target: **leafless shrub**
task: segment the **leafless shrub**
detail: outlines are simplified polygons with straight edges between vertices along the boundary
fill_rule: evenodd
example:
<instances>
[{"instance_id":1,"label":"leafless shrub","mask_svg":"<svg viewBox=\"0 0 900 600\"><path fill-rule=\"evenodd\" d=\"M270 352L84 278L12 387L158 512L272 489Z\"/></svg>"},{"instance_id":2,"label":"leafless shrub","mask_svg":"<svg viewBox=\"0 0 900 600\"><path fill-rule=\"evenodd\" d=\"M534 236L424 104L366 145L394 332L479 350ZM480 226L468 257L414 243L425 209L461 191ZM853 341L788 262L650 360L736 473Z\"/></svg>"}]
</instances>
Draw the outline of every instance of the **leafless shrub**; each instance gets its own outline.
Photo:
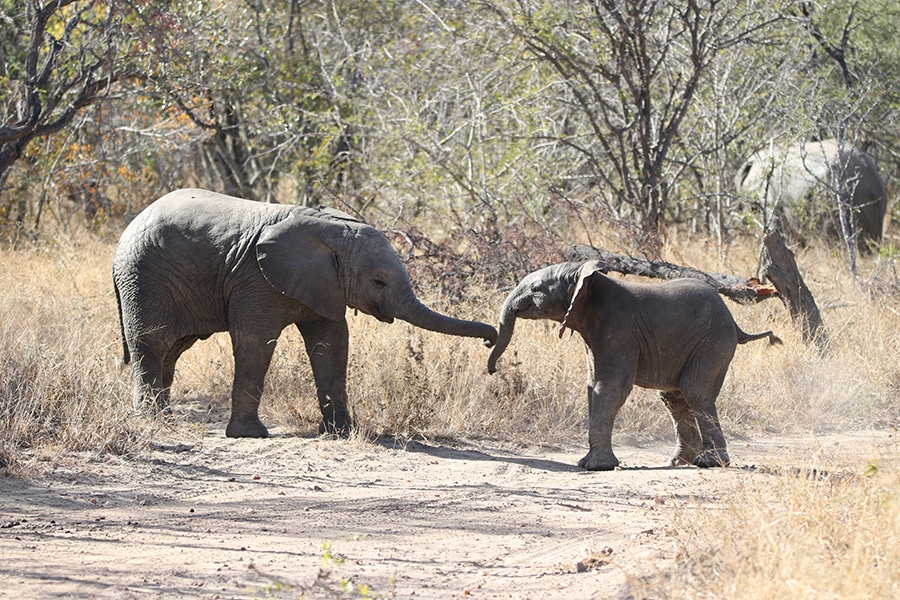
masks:
<instances>
[{"instance_id":1,"label":"leafless shrub","mask_svg":"<svg viewBox=\"0 0 900 600\"><path fill-rule=\"evenodd\" d=\"M544 266L564 260L564 245L550 233L546 231L530 233L518 227L510 226L495 235L471 230L452 235L442 241L434 241L418 230L401 231L393 230L386 234L406 263L414 284L422 289L433 289L452 299L466 299L468 288L474 285L497 287L514 285L525 275Z\"/></svg>"}]
</instances>

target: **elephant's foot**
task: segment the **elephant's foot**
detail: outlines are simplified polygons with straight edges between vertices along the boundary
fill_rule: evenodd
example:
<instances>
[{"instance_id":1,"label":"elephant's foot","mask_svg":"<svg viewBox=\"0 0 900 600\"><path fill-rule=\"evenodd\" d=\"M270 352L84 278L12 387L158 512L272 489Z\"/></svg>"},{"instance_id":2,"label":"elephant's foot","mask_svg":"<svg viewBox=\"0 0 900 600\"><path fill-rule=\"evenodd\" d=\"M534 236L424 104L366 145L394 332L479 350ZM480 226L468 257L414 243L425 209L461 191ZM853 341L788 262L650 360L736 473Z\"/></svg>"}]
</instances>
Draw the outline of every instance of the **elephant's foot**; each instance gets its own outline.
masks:
<instances>
[{"instance_id":1,"label":"elephant's foot","mask_svg":"<svg viewBox=\"0 0 900 600\"><path fill-rule=\"evenodd\" d=\"M667 462L668 466L678 466L689 465L693 464L693 458L687 457L683 454L677 453Z\"/></svg>"},{"instance_id":2,"label":"elephant's foot","mask_svg":"<svg viewBox=\"0 0 900 600\"><path fill-rule=\"evenodd\" d=\"M714 448L704 450L693 459L692 464L698 467L706 468L715 467L726 467L730 465L730 460L727 451L723 448L718 449Z\"/></svg>"},{"instance_id":3,"label":"elephant's foot","mask_svg":"<svg viewBox=\"0 0 900 600\"><path fill-rule=\"evenodd\" d=\"M668 462L668 466L675 466L692 465L699 452L699 448L695 449L688 449L679 444L676 448L675 453Z\"/></svg>"},{"instance_id":4,"label":"elephant's foot","mask_svg":"<svg viewBox=\"0 0 900 600\"><path fill-rule=\"evenodd\" d=\"M353 427L352 419L348 416L337 418L332 421L322 419L319 425L318 431L319 435L332 435L344 438L349 437Z\"/></svg>"},{"instance_id":5,"label":"elephant's foot","mask_svg":"<svg viewBox=\"0 0 900 600\"><path fill-rule=\"evenodd\" d=\"M258 418L242 420L237 420L232 416L226 428L226 437L235 438L241 437L260 438L264 438L268 437L268 430Z\"/></svg>"},{"instance_id":6,"label":"elephant's foot","mask_svg":"<svg viewBox=\"0 0 900 600\"><path fill-rule=\"evenodd\" d=\"M155 415L162 414L167 414L171 412L169 405L169 394L167 390L161 390L154 393L148 392L136 394L132 400L133 410L135 414L151 414Z\"/></svg>"},{"instance_id":7,"label":"elephant's foot","mask_svg":"<svg viewBox=\"0 0 900 600\"><path fill-rule=\"evenodd\" d=\"M578 462L578 466L590 471L606 471L615 469L620 463L611 450L591 449L589 453Z\"/></svg>"}]
</instances>

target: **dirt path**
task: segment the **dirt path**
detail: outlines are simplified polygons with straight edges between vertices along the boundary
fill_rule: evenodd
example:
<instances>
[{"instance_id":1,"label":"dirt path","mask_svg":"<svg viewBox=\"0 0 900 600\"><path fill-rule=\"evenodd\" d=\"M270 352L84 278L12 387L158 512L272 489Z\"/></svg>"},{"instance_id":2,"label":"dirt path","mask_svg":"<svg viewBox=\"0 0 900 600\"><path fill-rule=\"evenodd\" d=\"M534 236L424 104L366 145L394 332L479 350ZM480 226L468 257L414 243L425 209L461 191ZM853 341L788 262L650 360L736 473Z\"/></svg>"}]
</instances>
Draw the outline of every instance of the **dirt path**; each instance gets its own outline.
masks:
<instances>
[{"instance_id":1,"label":"dirt path","mask_svg":"<svg viewBox=\"0 0 900 600\"><path fill-rule=\"evenodd\" d=\"M0 597L142 598L178 597L213 598L327 596L323 588L303 589L315 582L327 545L338 559L318 584L337 591L341 577L368 586L374 594L399 598L613 598L625 595L629 581L670 565L678 550L672 535L673 513L717 501L724 488L738 477L765 476L748 469L659 468L672 449L663 444L640 448L619 445L616 451L626 468L609 473L586 473L574 466L585 448L545 449L494 442L412 443L401 449L391 441L368 443L290 437L273 430L274 440L226 440L220 427L212 426L200 444L164 444L138 459L72 457L56 466L53 473L39 482L0 478ZM769 461L783 451L784 440L766 440L752 444L733 442L732 455L740 465ZM872 433L826 443L872 446ZM823 448L823 439L792 441L793 447ZM293 586L279 591L275 582Z\"/></svg>"}]
</instances>

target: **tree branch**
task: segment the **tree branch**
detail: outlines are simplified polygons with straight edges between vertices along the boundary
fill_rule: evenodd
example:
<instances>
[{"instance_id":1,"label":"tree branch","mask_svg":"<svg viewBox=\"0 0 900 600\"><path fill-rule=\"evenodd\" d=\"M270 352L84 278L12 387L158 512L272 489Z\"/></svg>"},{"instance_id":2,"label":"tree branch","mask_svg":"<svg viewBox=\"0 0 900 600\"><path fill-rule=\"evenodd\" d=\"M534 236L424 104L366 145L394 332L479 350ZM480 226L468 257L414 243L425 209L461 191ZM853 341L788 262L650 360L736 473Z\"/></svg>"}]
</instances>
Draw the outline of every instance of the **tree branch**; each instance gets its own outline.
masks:
<instances>
[{"instance_id":1,"label":"tree branch","mask_svg":"<svg viewBox=\"0 0 900 600\"><path fill-rule=\"evenodd\" d=\"M736 302L744 304L757 302L778 296L776 289L763 284L755 278L747 278L735 275L716 273L709 273L663 261L651 261L643 258L621 255L584 245L572 245L567 254L567 258L574 261L599 260L603 262L614 272L664 279L687 278L696 279L711 286L724 296Z\"/></svg>"}]
</instances>

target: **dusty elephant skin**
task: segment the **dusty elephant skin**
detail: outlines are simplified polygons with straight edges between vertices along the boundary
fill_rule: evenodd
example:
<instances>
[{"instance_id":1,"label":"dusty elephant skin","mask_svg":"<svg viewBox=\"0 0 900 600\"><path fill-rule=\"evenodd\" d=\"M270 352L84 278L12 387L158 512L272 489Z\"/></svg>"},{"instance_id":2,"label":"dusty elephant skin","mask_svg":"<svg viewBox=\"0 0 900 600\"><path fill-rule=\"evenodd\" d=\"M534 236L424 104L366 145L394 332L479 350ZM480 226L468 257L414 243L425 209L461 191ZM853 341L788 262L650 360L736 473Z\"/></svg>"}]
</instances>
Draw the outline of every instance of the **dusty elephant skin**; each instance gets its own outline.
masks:
<instances>
[{"instance_id":1,"label":"dusty elephant skin","mask_svg":"<svg viewBox=\"0 0 900 600\"><path fill-rule=\"evenodd\" d=\"M736 190L766 204L771 213L767 220L775 219L775 224L787 233L797 233L806 226L822 224L813 200L817 190L819 196L825 198L833 217L825 219L825 229L833 235L846 227L848 236L855 235L861 250L868 250L870 244L879 244L882 238L887 199L883 181L872 158L849 142L839 143L834 138L786 147L774 147L754 153L741 167L735 177Z\"/></svg>"},{"instance_id":2,"label":"dusty elephant skin","mask_svg":"<svg viewBox=\"0 0 900 600\"><path fill-rule=\"evenodd\" d=\"M611 437L615 418L634 386L660 390L660 397L671 414L677 437L677 447L669 465L692 464L703 467L728 466L729 459L715 404L737 345L768 337L771 344L781 342L771 331L749 335L740 329L717 292L704 283L690 279L677 279L658 284L642 284L615 281L605 276L605 266L597 260L585 263L563 263L544 268L525 277L506 299L500 315L499 338L489 358L488 371L496 372L496 363L511 341L516 319L550 319L561 323L560 336L566 327L580 333L586 344L593 367L588 389L589 421L589 452L578 464L587 470L611 470L620 464L612 449Z\"/></svg>"},{"instance_id":3,"label":"dusty elephant skin","mask_svg":"<svg viewBox=\"0 0 900 600\"><path fill-rule=\"evenodd\" d=\"M149 206L125 229L113 258L113 276L123 337L125 362L131 362L136 406L153 403L162 408L167 404L178 357L197 341L217 332L229 331L235 356L231 417L225 432L228 437L266 437L269 433L257 416L264 380L278 337L285 327L294 324L302 335L314 377L322 416L319 432L346 434L353 425L347 402L348 327L344 314L349 306L390 324L396 317L424 329L454 335L482 338L491 346L498 332L488 324L451 318L427 309L414 295L406 269L382 233L344 213L332 210L257 203L192 188L169 193Z\"/></svg>"}]
</instances>

